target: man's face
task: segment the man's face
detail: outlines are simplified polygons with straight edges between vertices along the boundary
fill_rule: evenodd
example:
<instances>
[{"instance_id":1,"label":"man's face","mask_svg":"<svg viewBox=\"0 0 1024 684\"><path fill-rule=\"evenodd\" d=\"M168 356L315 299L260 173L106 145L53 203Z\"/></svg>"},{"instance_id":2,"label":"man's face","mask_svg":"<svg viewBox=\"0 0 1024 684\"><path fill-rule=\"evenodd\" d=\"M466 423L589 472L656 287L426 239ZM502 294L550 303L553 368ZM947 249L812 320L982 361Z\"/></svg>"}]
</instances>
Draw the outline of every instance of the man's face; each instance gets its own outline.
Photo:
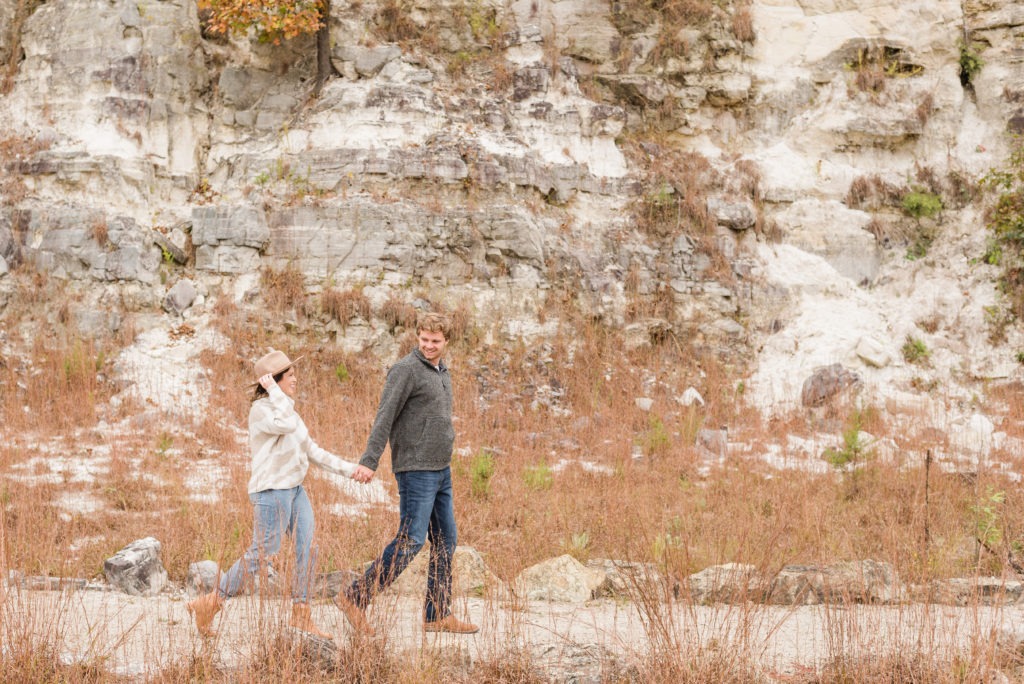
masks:
<instances>
[{"instance_id":1,"label":"man's face","mask_svg":"<svg viewBox=\"0 0 1024 684\"><path fill-rule=\"evenodd\" d=\"M425 330L418 331L418 343L419 349L425 358L432 364L437 365L443 356L447 344L447 340L441 332L433 332Z\"/></svg>"}]
</instances>

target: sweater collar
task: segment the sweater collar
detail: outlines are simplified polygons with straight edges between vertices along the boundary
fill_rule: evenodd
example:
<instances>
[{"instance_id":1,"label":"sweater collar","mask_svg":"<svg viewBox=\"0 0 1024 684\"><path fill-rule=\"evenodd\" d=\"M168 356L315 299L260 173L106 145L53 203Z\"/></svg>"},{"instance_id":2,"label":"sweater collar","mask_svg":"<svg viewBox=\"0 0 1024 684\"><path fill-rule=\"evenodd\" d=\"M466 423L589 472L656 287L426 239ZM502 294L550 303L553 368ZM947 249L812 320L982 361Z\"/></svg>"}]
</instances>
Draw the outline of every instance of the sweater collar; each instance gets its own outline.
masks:
<instances>
[{"instance_id":1,"label":"sweater collar","mask_svg":"<svg viewBox=\"0 0 1024 684\"><path fill-rule=\"evenodd\" d=\"M439 360L438 366L434 366L422 353L419 348L415 348L412 353L423 363L429 366L430 368L438 370L442 372L447 372L448 369L443 359Z\"/></svg>"}]
</instances>

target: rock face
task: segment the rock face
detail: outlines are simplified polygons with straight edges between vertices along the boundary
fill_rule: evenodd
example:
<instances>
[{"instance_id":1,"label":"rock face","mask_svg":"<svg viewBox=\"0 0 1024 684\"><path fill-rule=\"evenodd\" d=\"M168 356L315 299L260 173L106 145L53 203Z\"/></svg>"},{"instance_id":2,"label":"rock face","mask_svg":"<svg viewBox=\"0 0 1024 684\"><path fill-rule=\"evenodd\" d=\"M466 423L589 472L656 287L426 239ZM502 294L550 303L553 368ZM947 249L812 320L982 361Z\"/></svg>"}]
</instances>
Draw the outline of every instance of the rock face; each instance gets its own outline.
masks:
<instances>
[{"instance_id":1,"label":"rock face","mask_svg":"<svg viewBox=\"0 0 1024 684\"><path fill-rule=\"evenodd\" d=\"M159 593L167 583L168 576L160 558L161 544L156 538L149 537L133 542L104 562L104 572L107 582L128 594L149 596Z\"/></svg>"},{"instance_id":2,"label":"rock face","mask_svg":"<svg viewBox=\"0 0 1024 684\"><path fill-rule=\"evenodd\" d=\"M753 364L748 397L763 408L799 405L801 380L818 367L841 363L860 376L868 393L888 395L922 379L891 352L924 319L939 350L972 349L966 381L1021 374L985 337L984 307L993 305L995 269L969 263L983 249L982 206L966 189L1007 156L1007 132L1024 127L1024 77L1013 45L1024 21L1016 5L945 1L864 3L796 0L708 3L684 27L652 3L563 0L413 3L401 22L384 26L381 2L333 3L328 23L333 76L310 98L317 52L311 35L274 44L207 33L192 2L59 0L40 4L24 18L18 3L0 2L0 56L23 52L0 100L0 167L0 305L9 300L11 271L25 265L71 283L91 306L116 300L131 314L162 305L171 317L204 313L205 299L166 301L168 284L190 279L198 292L221 292L240 302L260 295L252 275L265 268L297 270L310 290L333 284L367 288L381 302L421 286L449 305L463 304L483 321L511 316L537 327L552 291L572 292L574 304L591 319L624 331L632 348L700 323L701 339ZM375 313L358 329L336 331L346 349L392 349L392 325ZM930 372L954 386L965 376L958 353L932 355ZM934 195L942 209L928 218L909 214L902 203L910 192ZM985 65L968 79L960 74L961 46ZM659 319L641 318L657 302ZM93 326L123 325L128 315ZM1021 346L1019 330L1005 344Z\"/></svg>"}]
</instances>

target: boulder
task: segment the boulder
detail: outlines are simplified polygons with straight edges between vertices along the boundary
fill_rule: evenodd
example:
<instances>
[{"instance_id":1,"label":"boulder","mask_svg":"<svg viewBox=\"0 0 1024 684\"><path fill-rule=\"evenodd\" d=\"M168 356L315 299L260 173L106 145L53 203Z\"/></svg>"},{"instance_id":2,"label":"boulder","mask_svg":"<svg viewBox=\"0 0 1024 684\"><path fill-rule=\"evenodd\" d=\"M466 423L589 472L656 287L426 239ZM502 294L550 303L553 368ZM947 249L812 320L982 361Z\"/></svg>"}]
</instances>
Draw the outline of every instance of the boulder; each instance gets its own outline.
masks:
<instances>
[{"instance_id":1,"label":"boulder","mask_svg":"<svg viewBox=\"0 0 1024 684\"><path fill-rule=\"evenodd\" d=\"M480 554L472 547L458 546L453 559L453 594L469 596L485 596L491 591L500 591L502 582L487 567ZM425 595L430 546L428 542L392 585L394 590L403 595L421 596Z\"/></svg>"},{"instance_id":2,"label":"boulder","mask_svg":"<svg viewBox=\"0 0 1024 684\"><path fill-rule=\"evenodd\" d=\"M904 593L894 567L888 563L870 560L842 562L825 567L794 565L784 567L771 582L767 602L778 605L814 605L831 602L864 603L875 603L888 604L899 600Z\"/></svg>"},{"instance_id":3,"label":"boulder","mask_svg":"<svg viewBox=\"0 0 1024 684\"><path fill-rule=\"evenodd\" d=\"M691 406L696 405L703 406L705 405L705 401L699 391L692 387L688 387L680 396L676 397L676 402L684 406Z\"/></svg>"},{"instance_id":4,"label":"boulder","mask_svg":"<svg viewBox=\"0 0 1024 684\"><path fill-rule=\"evenodd\" d=\"M767 583L755 566L748 564L728 563L709 567L688 577L688 585L691 602L698 604L727 603L739 603L751 600L759 600L763 594Z\"/></svg>"},{"instance_id":5,"label":"boulder","mask_svg":"<svg viewBox=\"0 0 1024 684\"><path fill-rule=\"evenodd\" d=\"M340 591L352 584L352 583L362 575L352 570L340 570L322 574L316 576L314 592L316 596L327 598L332 598L338 595Z\"/></svg>"},{"instance_id":6,"label":"boulder","mask_svg":"<svg viewBox=\"0 0 1024 684\"><path fill-rule=\"evenodd\" d=\"M528 600L542 600L559 602L578 603L588 601L597 595L606 581L605 575L601 570L584 566L573 556L567 554L541 562L522 571L514 581L515 594Z\"/></svg>"},{"instance_id":7,"label":"boulder","mask_svg":"<svg viewBox=\"0 0 1024 684\"><path fill-rule=\"evenodd\" d=\"M331 59L341 63L350 62L358 76L365 78L371 78L375 76L390 62L401 57L401 49L395 45L386 45L371 47L356 45L336 45L331 52ZM337 64L338 71L343 71L343 67Z\"/></svg>"},{"instance_id":8,"label":"boulder","mask_svg":"<svg viewBox=\"0 0 1024 684\"><path fill-rule=\"evenodd\" d=\"M756 222L756 210L750 202L731 202L715 198L708 198L706 204L709 215L713 217L718 225L723 226L735 231L742 231L752 228Z\"/></svg>"},{"instance_id":9,"label":"boulder","mask_svg":"<svg viewBox=\"0 0 1024 684\"><path fill-rule=\"evenodd\" d=\"M185 264L188 260L188 236L184 230L177 225L166 234L155 230L152 232L153 240L161 249L164 255L165 262L168 258L178 264Z\"/></svg>"},{"instance_id":10,"label":"boulder","mask_svg":"<svg viewBox=\"0 0 1024 684\"><path fill-rule=\"evenodd\" d=\"M665 578L653 564L607 559L591 559L585 564L587 568L604 574L606 580L598 589L599 595L617 598L626 598L635 599L641 596L654 596L663 597L674 596L676 587L667 585Z\"/></svg>"},{"instance_id":11,"label":"boulder","mask_svg":"<svg viewBox=\"0 0 1024 684\"><path fill-rule=\"evenodd\" d=\"M980 413L975 414L954 420L949 429L949 439L951 447L965 454L976 456L986 456L992 448L995 431L995 426L991 419Z\"/></svg>"},{"instance_id":12,"label":"boulder","mask_svg":"<svg viewBox=\"0 0 1024 684\"><path fill-rule=\"evenodd\" d=\"M160 592L167 583L168 576L160 558L161 546L160 542L151 536L133 542L122 549L113 556L104 561L104 573L108 583L131 595L151 596Z\"/></svg>"},{"instance_id":13,"label":"boulder","mask_svg":"<svg viewBox=\"0 0 1024 684\"><path fill-rule=\"evenodd\" d=\"M189 596L193 597L207 593L211 591L216 587L220 573L220 569L218 563L212 560L202 560L204 561L192 562L189 566L186 578L185 587Z\"/></svg>"},{"instance_id":14,"label":"boulder","mask_svg":"<svg viewBox=\"0 0 1024 684\"><path fill-rule=\"evenodd\" d=\"M667 339L673 332L673 325L665 319L657 318L649 318L628 324L623 330L623 345L628 350L647 348L654 344Z\"/></svg>"},{"instance_id":15,"label":"boulder","mask_svg":"<svg viewBox=\"0 0 1024 684\"><path fill-rule=\"evenodd\" d=\"M860 387L862 381L858 374L845 368L840 363L817 368L804 383L801 392L801 402L804 407L818 407L830 402L850 388Z\"/></svg>"},{"instance_id":16,"label":"boulder","mask_svg":"<svg viewBox=\"0 0 1024 684\"><path fill-rule=\"evenodd\" d=\"M934 581L928 587L928 594L924 599L938 603L961 606L975 606L979 605L998 606L1020 604L1024 595L1024 583L999 577L985 576L987 577L956 578Z\"/></svg>"},{"instance_id":17,"label":"boulder","mask_svg":"<svg viewBox=\"0 0 1024 684\"><path fill-rule=\"evenodd\" d=\"M893 360L893 354L884 344L875 338L870 336L862 336L858 341L855 350L855 354L866 364L871 367L878 368L883 368L889 365Z\"/></svg>"},{"instance_id":18,"label":"boulder","mask_svg":"<svg viewBox=\"0 0 1024 684\"><path fill-rule=\"evenodd\" d=\"M163 300L162 306L166 312L180 315L186 310L191 307L197 296L197 291L194 283L188 279L182 279L169 289Z\"/></svg>"},{"instance_id":19,"label":"boulder","mask_svg":"<svg viewBox=\"0 0 1024 684\"><path fill-rule=\"evenodd\" d=\"M619 661L622 656L600 643L561 643L557 644L541 644L532 647L529 652L530 664L543 674L543 680L568 684L596 684L609 681L609 672L619 672L623 666Z\"/></svg>"}]
</instances>

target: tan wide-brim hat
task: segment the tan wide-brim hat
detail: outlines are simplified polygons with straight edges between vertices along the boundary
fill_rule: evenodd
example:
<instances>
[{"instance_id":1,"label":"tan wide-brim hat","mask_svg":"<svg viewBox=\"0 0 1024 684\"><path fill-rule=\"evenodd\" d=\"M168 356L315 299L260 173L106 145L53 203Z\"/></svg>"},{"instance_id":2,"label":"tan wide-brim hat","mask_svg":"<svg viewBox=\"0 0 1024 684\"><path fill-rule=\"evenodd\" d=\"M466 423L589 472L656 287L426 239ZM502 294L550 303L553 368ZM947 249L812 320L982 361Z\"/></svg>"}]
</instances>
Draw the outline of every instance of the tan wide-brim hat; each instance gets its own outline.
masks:
<instances>
[{"instance_id":1,"label":"tan wide-brim hat","mask_svg":"<svg viewBox=\"0 0 1024 684\"><path fill-rule=\"evenodd\" d=\"M255 362L254 367L254 372L257 380L246 386L252 387L260 383L258 379L268 374L272 375L276 375L287 370L304 357L304 355L292 360L283 352L271 348L268 353Z\"/></svg>"}]
</instances>

